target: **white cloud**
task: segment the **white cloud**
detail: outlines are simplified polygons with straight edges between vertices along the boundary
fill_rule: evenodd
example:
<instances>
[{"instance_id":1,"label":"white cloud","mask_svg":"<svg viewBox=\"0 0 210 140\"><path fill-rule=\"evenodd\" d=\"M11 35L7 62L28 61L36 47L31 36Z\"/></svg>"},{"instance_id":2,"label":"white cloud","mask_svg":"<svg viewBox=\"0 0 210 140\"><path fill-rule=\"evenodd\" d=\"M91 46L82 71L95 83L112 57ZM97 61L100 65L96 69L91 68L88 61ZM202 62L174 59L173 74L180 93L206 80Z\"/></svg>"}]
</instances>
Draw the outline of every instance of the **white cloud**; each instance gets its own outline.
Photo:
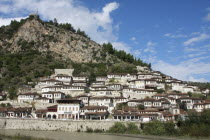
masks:
<instances>
[{"instance_id":1,"label":"white cloud","mask_svg":"<svg viewBox=\"0 0 210 140\"><path fill-rule=\"evenodd\" d=\"M197 53L199 52L190 54L186 55L189 57L194 57L206 54L208 52L201 52Z\"/></svg>"},{"instance_id":2,"label":"white cloud","mask_svg":"<svg viewBox=\"0 0 210 140\"><path fill-rule=\"evenodd\" d=\"M165 37L174 38L183 38L187 37L187 35L181 34L175 34L168 33L164 34Z\"/></svg>"},{"instance_id":3,"label":"white cloud","mask_svg":"<svg viewBox=\"0 0 210 140\"><path fill-rule=\"evenodd\" d=\"M119 29L119 25L114 25L113 20L110 14L115 10L119 8L119 4L115 2L109 3L104 6L101 11L96 11L91 9L91 10L85 7L80 3L79 3L75 0L41 0L43 1L37 0L11 0L10 4L6 3L1 3L0 1L0 12L10 15L15 15L16 17L20 16L24 14L34 13L38 7L39 14L42 18L47 19L52 19L57 18L58 22L63 23L69 22L70 23L77 29L78 28L85 31L91 38L99 43L118 41L118 36L114 33L115 29ZM3 19L5 20L4 24L8 24L9 19Z\"/></svg>"},{"instance_id":4,"label":"white cloud","mask_svg":"<svg viewBox=\"0 0 210 140\"><path fill-rule=\"evenodd\" d=\"M195 48L185 47L184 51L187 52L192 52L199 51L199 48Z\"/></svg>"},{"instance_id":5,"label":"white cloud","mask_svg":"<svg viewBox=\"0 0 210 140\"><path fill-rule=\"evenodd\" d=\"M130 39L133 43L137 45L138 43L139 45L139 43L136 38L137 37L131 37Z\"/></svg>"},{"instance_id":6,"label":"white cloud","mask_svg":"<svg viewBox=\"0 0 210 140\"><path fill-rule=\"evenodd\" d=\"M199 32L192 32L191 35L198 35L202 33Z\"/></svg>"},{"instance_id":7,"label":"white cloud","mask_svg":"<svg viewBox=\"0 0 210 140\"><path fill-rule=\"evenodd\" d=\"M210 44L208 44L202 47L200 48L210 48Z\"/></svg>"},{"instance_id":8,"label":"white cloud","mask_svg":"<svg viewBox=\"0 0 210 140\"><path fill-rule=\"evenodd\" d=\"M128 44L121 42L112 42L113 47L117 49L118 50L123 50L128 53L131 53L131 49L132 49Z\"/></svg>"},{"instance_id":9,"label":"white cloud","mask_svg":"<svg viewBox=\"0 0 210 140\"><path fill-rule=\"evenodd\" d=\"M196 74L198 76L202 74L210 74L210 63L199 62L199 60L203 59L205 58L201 58L199 59L194 59L187 61L182 62L178 64L170 64L161 60L158 61L152 65L153 69L161 71L164 73L179 79L187 81L198 80L203 81L207 81L207 80L203 78L199 79L195 79Z\"/></svg>"},{"instance_id":10,"label":"white cloud","mask_svg":"<svg viewBox=\"0 0 210 140\"><path fill-rule=\"evenodd\" d=\"M141 53L142 55L141 50L136 50L133 52L134 56L138 56L137 57L141 55Z\"/></svg>"},{"instance_id":11,"label":"white cloud","mask_svg":"<svg viewBox=\"0 0 210 140\"><path fill-rule=\"evenodd\" d=\"M209 39L210 37L210 35L203 33L204 34L200 34L199 36L191 38L192 39L189 39L186 41L184 43L185 46L191 45L197 42L203 41Z\"/></svg>"},{"instance_id":12,"label":"white cloud","mask_svg":"<svg viewBox=\"0 0 210 140\"><path fill-rule=\"evenodd\" d=\"M21 21L19 20L23 19L27 17L20 17L16 18L0 18L0 26L5 25L9 25L10 24L12 20L14 20Z\"/></svg>"},{"instance_id":13,"label":"white cloud","mask_svg":"<svg viewBox=\"0 0 210 140\"><path fill-rule=\"evenodd\" d=\"M210 13L208 13L204 18L205 21L210 21Z\"/></svg>"},{"instance_id":14,"label":"white cloud","mask_svg":"<svg viewBox=\"0 0 210 140\"><path fill-rule=\"evenodd\" d=\"M210 10L210 7L209 7L207 8L206 9L207 13L208 11L207 15L202 19L205 21L210 21L210 12L209 14Z\"/></svg>"},{"instance_id":15,"label":"white cloud","mask_svg":"<svg viewBox=\"0 0 210 140\"><path fill-rule=\"evenodd\" d=\"M148 41L146 45L147 46L143 51L146 53L151 53L153 56L156 52L157 53L154 47L157 43L151 42L153 41Z\"/></svg>"},{"instance_id":16,"label":"white cloud","mask_svg":"<svg viewBox=\"0 0 210 140\"><path fill-rule=\"evenodd\" d=\"M153 54L157 52L156 51L154 47L149 46L149 48L148 46L145 50L144 48L144 52L153 53Z\"/></svg>"},{"instance_id":17,"label":"white cloud","mask_svg":"<svg viewBox=\"0 0 210 140\"><path fill-rule=\"evenodd\" d=\"M131 37L130 39L131 41L135 41L136 39L136 37Z\"/></svg>"},{"instance_id":18,"label":"white cloud","mask_svg":"<svg viewBox=\"0 0 210 140\"><path fill-rule=\"evenodd\" d=\"M203 78L196 78L192 76L190 76L188 81L199 82L207 82L209 81Z\"/></svg>"},{"instance_id":19,"label":"white cloud","mask_svg":"<svg viewBox=\"0 0 210 140\"><path fill-rule=\"evenodd\" d=\"M156 43L149 41L147 42L147 46L155 46L156 44Z\"/></svg>"}]
</instances>

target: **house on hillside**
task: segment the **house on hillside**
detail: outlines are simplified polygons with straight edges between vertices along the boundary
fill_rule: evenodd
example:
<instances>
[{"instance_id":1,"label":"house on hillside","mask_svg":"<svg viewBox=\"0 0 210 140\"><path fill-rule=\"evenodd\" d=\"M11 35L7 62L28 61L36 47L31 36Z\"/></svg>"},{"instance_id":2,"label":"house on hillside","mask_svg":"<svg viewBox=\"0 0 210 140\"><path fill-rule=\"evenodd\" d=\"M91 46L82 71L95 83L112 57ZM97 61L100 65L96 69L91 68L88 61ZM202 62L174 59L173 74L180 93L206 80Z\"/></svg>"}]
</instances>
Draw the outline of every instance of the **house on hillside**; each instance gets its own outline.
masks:
<instances>
[{"instance_id":1,"label":"house on hillside","mask_svg":"<svg viewBox=\"0 0 210 140\"><path fill-rule=\"evenodd\" d=\"M50 92L46 92L42 93L42 97L46 97L46 98L50 99L50 103L56 103L57 101L57 100L65 98L65 94L63 92L57 91L48 91Z\"/></svg>"},{"instance_id":2,"label":"house on hillside","mask_svg":"<svg viewBox=\"0 0 210 140\"><path fill-rule=\"evenodd\" d=\"M111 111L114 107L113 101L113 97L103 96L100 96L96 97L91 97L89 101L89 105L92 106L107 106L109 111Z\"/></svg>"},{"instance_id":3,"label":"house on hillside","mask_svg":"<svg viewBox=\"0 0 210 140\"><path fill-rule=\"evenodd\" d=\"M74 98L74 99L81 100L83 102L84 106L88 106L89 104L89 102L90 96L86 95L80 95L75 97Z\"/></svg>"},{"instance_id":4,"label":"house on hillside","mask_svg":"<svg viewBox=\"0 0 210 140\"><path fill-rule=\"evenodd\" d=\"M70 119L79 120L80 116L80 108L84 106L82 101L81 100L71 99L60 99L62 100L57 100L58 106L57 104L57 109L58 119Z\"/></svg>"},{"instance_id":5,"label":"house on hillside","mask_svg":"<svg viewBox=\"0 0 210 140\"><path fill-rule=\"evenodd\" d=\"M108 108L107 106L86 106L82 108L81 107L80 114L81 118L85 119L96 120L105 120L108 116L109 115Z\"/></svg>"},{"instance_id":6,"label":"house on hillside","mask_svg":"<svg viewBox=\"0 0 210 140\"><path fill-rule=\"evenodd\" d=\"M129 99L143 99L147 97L151 97L157 93L155 90L149 89L143 89L129 88L124 88L122 91L123 97L125 97Z\"/></svg>"},{"instance_id":7,"label":"house on hillside","mask_svg":"<svg viewBox=\"0 0 210 140\"><path fill-rule=\"evenodd\" d=\"M71 84L73 80L72 76L64 75L57 75L56 74L55 79L62 82L66 84Z\"/></svg>"},{"instance_id":8,"label":"house on hillside","mask_svg":"<svg viewBox=\"0 0 210 140\"><path fill-rule=\"evenodd\" d=\"M37 93L22 93L18 95L18 102L20 103L27 102L31 102L35 101L35 99L40 97L41 96Z\"/></svg>"}]
</instances>

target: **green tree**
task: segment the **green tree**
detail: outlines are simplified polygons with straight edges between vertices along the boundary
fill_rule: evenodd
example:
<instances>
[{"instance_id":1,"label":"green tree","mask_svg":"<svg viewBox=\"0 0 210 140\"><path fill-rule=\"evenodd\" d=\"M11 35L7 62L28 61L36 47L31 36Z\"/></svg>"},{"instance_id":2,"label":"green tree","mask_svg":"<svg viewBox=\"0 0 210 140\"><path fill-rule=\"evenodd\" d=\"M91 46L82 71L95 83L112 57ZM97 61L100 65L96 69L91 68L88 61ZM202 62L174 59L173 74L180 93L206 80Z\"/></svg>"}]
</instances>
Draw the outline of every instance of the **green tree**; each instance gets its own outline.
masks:
<instances>
[{"instance_id":1,"label":"green tree","mask_svg":"<svg viewBox=\"0 0 210 140\"><path fill-rule=\"evenodd\" d=\"M140 110L144 110L145 108L143 104L139 104L138 106L137 104L137 108Z\"/></svg>"},{"instance_id":2,"label":"green tree","mask_svg":"<svg viewBox=\"0 0 210 140\"><path fill-rule=\"evenodd\" d=\"M72 99L72 96L70 95L66 95L66 99Z\"/></svg>"},{"instance_id":3,"label":"green tree","mask_svg":"<svg viewBox=\"0 0 210 140\"><path fill-rule=\"evenodd\" d=\"M54 18L53 23L55 26L58 26L58 22L56 18Z\"/></svg>"},{"instance_id":4,"label":"green tree","mask_svg":"<svg viewBox=\"0 0 210 140\"><path fill-rule=\"evenodd\" d=\"M160 94L164 93L166 91L163 89L157 89L156 92Z\"/></svg>"}]
</instances>

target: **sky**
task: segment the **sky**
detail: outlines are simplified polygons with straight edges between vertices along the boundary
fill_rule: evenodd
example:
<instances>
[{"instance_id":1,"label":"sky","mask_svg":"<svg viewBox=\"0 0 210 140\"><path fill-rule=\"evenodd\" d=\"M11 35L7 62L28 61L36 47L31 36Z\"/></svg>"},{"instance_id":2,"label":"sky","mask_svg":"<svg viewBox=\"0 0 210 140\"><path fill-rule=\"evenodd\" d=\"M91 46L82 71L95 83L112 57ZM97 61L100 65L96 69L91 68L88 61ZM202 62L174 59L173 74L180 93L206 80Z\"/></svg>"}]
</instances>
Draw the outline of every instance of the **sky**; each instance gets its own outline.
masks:
<instances>
[{"instance_id":1,"label":"sky","mask_svg":"<svg viewBox=\"0 0 210 140\"><path fill-rule=\"evenodd\" d=\"M107 42L111 42L116 49L120 50L124 50L129 53L133 54L136 58L140 58L144 61L152 64L153 70L157 70L181 80L187 81L210 82L210 0L0 0L0 26L7 25L14 19L19 20L22 18L26 18L29 14L34 13L38 10L38 13L43 20L53 20L55 17L59 23L70 23L77 29L79 28L87 33L91 38L93 40L101 44Z\"/></svg>"}]
</instances>

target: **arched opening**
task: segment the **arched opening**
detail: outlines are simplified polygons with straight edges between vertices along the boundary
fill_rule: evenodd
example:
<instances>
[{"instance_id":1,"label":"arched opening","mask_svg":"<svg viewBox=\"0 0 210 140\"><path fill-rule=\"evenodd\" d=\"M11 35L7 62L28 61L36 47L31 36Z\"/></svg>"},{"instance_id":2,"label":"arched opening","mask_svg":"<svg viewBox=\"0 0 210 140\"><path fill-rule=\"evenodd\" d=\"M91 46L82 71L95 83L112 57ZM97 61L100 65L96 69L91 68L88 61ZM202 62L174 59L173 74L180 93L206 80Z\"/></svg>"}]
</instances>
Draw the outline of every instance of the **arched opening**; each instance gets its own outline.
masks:
<instances>
[{"instance_id":1,"label":"arched opening","mask_svg":"<svg viewBox=\"0 0 210 140\"><path fill-rule=\"evenodd\" d=\"M49 113L48 118L51 118L51 115Z\"/></svg>"},{"instance_id":2,"label":"arched opening","mask_svg":"<svg viewBox=\"0 0 210 140\"><path fill-rule=\"evenodd\" d=\"M56 115L54 113L53 118L54 119L56 119Z\"/></svg>"}]
</instances>

